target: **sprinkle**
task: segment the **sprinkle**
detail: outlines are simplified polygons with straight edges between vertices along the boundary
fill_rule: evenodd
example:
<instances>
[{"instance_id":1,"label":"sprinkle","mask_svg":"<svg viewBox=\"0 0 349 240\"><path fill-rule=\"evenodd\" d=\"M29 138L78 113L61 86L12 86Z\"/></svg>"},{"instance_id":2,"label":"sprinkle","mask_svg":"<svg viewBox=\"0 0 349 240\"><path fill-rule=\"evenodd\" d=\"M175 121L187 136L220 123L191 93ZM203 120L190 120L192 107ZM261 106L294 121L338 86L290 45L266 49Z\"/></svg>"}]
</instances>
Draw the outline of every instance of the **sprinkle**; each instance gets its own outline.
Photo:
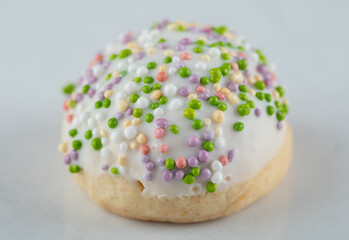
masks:
<instances>
[{"instance_id":1,"label":"sprinkle","mask_svg":"<svg viewBox=\"0 0 349 240\"><path fill-rule=\"evenodd\" d=\"M235 123L233 127L235 131L242 131L244 128L244 124L242 122L239 122Z\"/></svg>"},{"instance_id":2,"label":"sprinkle","mask_svg":"<svg viewBox=\"0 0 349 240\"><path fill-rule=\"evenodd\" d=\"M125 128L131 125L132 121L131 123L131 120L128 119L124 120L123 125L124 129Z\"/></svg>"},{"instance_id":3,"label":"sprinkle","mask_svg":"<svg viewBox=\"0 0 349 240\"><path fill-rule=\"evenodd\" d=\"M120 166L126 166L127 162L127 160L126 156L122 156L124 155L120 156L119 156L117 160L117 164Z\"/></svg>"},{"instance_id":4,"label":"sprinkle","mask_svg":"<svg viewBox=\"0 0 349 240\"><path fill-rule=\"evenodd\" d=\"M119 173L119 171L117 167L112 167L110 170L111 173L115 175L118 175Z\"/></svg>"},{"instance_id":5,"label":"sprinkle","mask_svg":"<svg viewBox=\"0 0 349 240\"><path fill-rule=\"evenodd\" d=\"M100 133L101 137L106 138L108 137L108 132L104 129L100 129Z\"/></svg>"},{"instance_id":6,"label":"sprinkle","mask_svg":"<svg viewBox=\"0 0 349 240\"><path fill-rule=\"evenodd\" d=\"M101 139L99 138L94 138L93 140L92 138L91 145L93 148L93 149L97 151L101 149L102 147Z\"/></svg>"},{"instance_id":7,"label":"sprinkle","mask_svg":"<svg viewBox=\"0 0 349 240\"><path fill-rule=\"evenodd\" d=\"M200 76L196 74L191 74L189 78L189 82L195 84L199 83L200 81Z\"/></svg>"},{"instance_id":8,"label":"sprinkle","mask_svg":"<svg viewBox=\"0 0 349 240\"><path fill-rule=\"evenodd\" d=\"M187 109L183 111L184 118L185 117L188 119L194 119L196 115L196 113L194 109L192 108L187 108Z\"/></svg>"},{"instance_id":9,"label":"sprinkle","mask_svg":"<svg viewBox=\"0 0 349 240\"><path fill-rule=\"evenodd\" d=\"M255 115L256 117L260 117L262 114L262 110L258 108L256 108L255 111Z\"/></svg>"},{"instance_id":10,"label":"sprinkle","mask_svg":"<svg viewBox=\"0 0 349 240\"><path fill-rule=\"evenodd\" d=\"M220 184L218 183L222 182L223 178L223 176L221 172L217 172L213 174L211 178L211 181L216 184Z\"/></svg>"},{"instance_id":11,"label":"sprinkle","mask_svg":"<svg viewBox=\"0 0 349 240\"><path fill-rule=\"evenodd\" d=\"M205 54L201 56L201 60L205 61L206 62L210 61L210 56L207 54Z\"/></svg>"},{"instance_id":12,"label":"sprinkle","mask_svg":"<svg viewBox=\"0 0 349 240\"><path fill-rule=\"evenodd\" d=\"M171 124L170 131L174 134L178 134L179 130L179 129L177 125L173 124L172 126Z\"/></svg>"},{"instance_id":13,"label":"sprinkle","mask_svg":"<svg viewBox=\"0 0 349 240\"><path fill-rule=\"evenodd\" d=\"M191 60L192 58L191 54L187 52L182 52L184 53L181 53L179 57L180 57L181 60Z\"/></svg>"},{"instance_id":14,"label":"sprinkle","mask_svg":"<svg viewBox=\"0 0 349 240\"><path fill-rule=\"evenodd\" d=\"M214 145L210 142L207 141L203 143L203 147L206 151L210 152L214 150Z\"/></svg>"},{"instance_id":15,"label":"sprinkle","mask_svg":"<svg viewBox=\"0 0 349 240\"><path fill-rule=\"evenodd\" d=\"M174 51L172 50L166 50L164 53L165 56L168 57L172 57L174 55Z\"/></svg>"},{"instance_id":16,"label":"sprinkle","mask_svg":"<svg viewBox=\"0 0 349 240\"><path fill-rule=\"evenodd\" d=\"M119 100L117 107L120 112L125 112L128 108L129 106L127 101L125 100L121 100L120 102Z\"/></svg>"},{"instance_id":17,"label":"sprinkle","mask_svg":"<svg viewBox=\"0 0 349 240\"><path fill-rule=\"evenodd\" d=\"M218 110L214 111L212 116L215 123L219 124L223 122L224 120L224 113L222 111Z\"/></svg>"},{"instance_id":18,"label":"sprinkle","mask_svg":"<svg viewBox=\"0 0 349 240\"><path fill-rule=\"evenodd\" d=\"M141 119L139 118L134 118L133 120L132 118L131 125L133 126L137 126L141 124Z\"/></svg>"},{"instance_id":19,"label":"sprinkle","mask_svg":"<svg viewBox=\"0 0 349 240\"><path fill-rule=\"evenodd\" d=\"M211 120L207 118L205 119L204 120L204 124L207 128L208 127L211 125Z\"/></svg>"},{"instance_id":20,"label":"sprinkle","mask_svg":"<svg viewBox=\"0 0 349 240\"><path fill-rule=\"evenodd\" d=\"M117 122L118 123L116 118L110 118L108 121L108 126L111 128L115 128L117 126Z\"/></svg>"},{"instance_id":21,"label":"sprinkle","mask_svg":"<svg viewBox=\"0 0 349 240\"><path fill-rule=\"evenodd\" d=\"M175 163L176 167L181 169L186 167L187 165L187 161L184 157L180 157L176 159Z\"/></svg>"},{"instance_id":22,"label":"sprinkle","mask_svg":"<svg viewBox=\"0 0 349 240\"><path fill-rule=\"evenodd\" d=\"M151 113L149 113L145 115L145 121L148 123L152 122L154 117L153 116Z\"/></svg>"},{"instance_id":23,"label":"sprinkle","mask_svg":"<svg viewBox=\"0 0 349 240\"><path fill-rule=\"evenodd\" d=\"M169 158L167 160L166 158L165 167L169 170L173 170L175 167L175 161L173 159Z\"/></svg>"},{"instance_id":24,"label":"sprinkle","mask_svg":"<svg viewBox=\"0 0 349 240\"><path fill-rule=\"evenodd\" d=\"M155 165L154 162L150 161L146 163L146 169L149 171L153 171L155 169Z\"/></svg>"},{"instance_id":25,"label":"sprinkle","mask_svg":"<svg viewBox=\"0 0 349 240\"><path fill-rule=\"evenodd\" d=\"M82 142L79 140L74 140L72 143L72 148L77 151L77 150L81 149L82 145Z\"/></svg>"},{"instance_id":26,"label":"sprinkle","mask_svg":"<svg viewBox=\"0 0 349 240\"><path fill-rule=\"evenodd\" d=\"M157 128L156 130L155 128L154 134L155 138L156 138L160 139L164 137L165 133L165 129L163 128Z\"/></svg>"},{"instance_id":27,"label":"sprinkle","mask_svg":"<svg viewBox=\"0 0 349 240\"><path fill-rule=\"evenodd\" d=\"M276 109L272 106L267 106L266 110L268 115L271 116L274 114L275 110Z\"/></svg>"},{"instance_id":28,"label":"sprinkle","mask_svg":"<svg viewBox=\"0 0 349 240\"><path fill-rule=\"evenodd\" d=\"M255 87L259 90L264 90L265 88L265 83L262 81L258 81L255 83Z\"/></svg>"},{"instance_id":29,"label":"sprinkle","mask_svg":"<svg viewBox=\"0 0 349 240\"><path fill-rule=\"evenodd\" d=\"M210 193L212 193L216 191L217 185L216 184L212 182L208 182L206 186L206 191Z\"/></svg>"},{"instance_id":30,"label":"sprinkle","mask_svg":"<svg viewBox=\"0 0 349 240\"><path fill-rule=\"evenodd\" d=\"M211 173L210 169L206 168L205 168L203 169L202 169L200 173L200 177L202 180L206 180L210 178L211 177Z\"/></svg>"},{"instance_id":31,"label":"sprinkle","mask_svg":"<svg viewBox=\"0 0 349 240\"><path fill-rule=\"evenodd\" d=\"M168 150L168 145L162 144L164 145L160 145L158 149L160 153L166 153Z\"/></svg>"},{"instance_id":32,"label":"sprinkle","mask_svg":"<svg viewBox=\"0 0 349 240\"><path fill-rule=\"evenodd\" d=\"M200 138L196 135L193 135L189 136L189 137L187 141L187 145L190 147L195 147L199 145L200 143Z\"/></svg>"},{"instance_id":33,"label":"sprinkle","mask_svg":"<svg viewBox=\"0 0 349 240\"><path fill-rule=\"evenodd\" d=\"M187 67L181 67L178 72L181 77L185 78L190 76L191 72Z\"/></svg>"},{"instance_id":34,"label":"sprinkle","mask_svg":"<svg viewBox=\"0 0 349 240\"><path fill-rule=\"evenodd\" d=\"M223 155L219 157L219 162L224 166L226 166L227 165L229 161L227 156Z\"/></svg>"},{"instance_id":35,"label":"sprinkle","mask_svg":"<svg viewBox=\"0 0 349 240\"><path fill-rule=\"evenodd\" d=\"M68 143L64 142L63 142L59 144L58 147L58 151L63 154L66 154L68 151Z\"/></svg>"},{"instance_id":36,"label":"sprinkle","mask_svg":"<svg viewBox=\"0 0 349 240\"><path fill-rule=\"evenodd\" d=\"M164 181L168 182L172 180L173 179L173 175L171 171L167 169L165 169L162 173L162 177Z\"/></svg>"},{"instance_id":37,"label":"sprinkle","mask_svg":"<svg viewBox=\"0 0 349 240\"><path fill-rule=\"evenodd\" d=\"M234 82L235 83L239 84L243 83L243 76L241 72L234 72L230 74L229 77L230 81Z\"/></svg>"},{"instance_id":38,"label":"sprinkle","mask_svg":"<svg viewBox=\"0 0 349 240\"><path fill-rule=\"evenodd\" d=\"M77 173L82 169L77 165L70 165L69 170L71 173Z\"/></svg>"},{"instance_id":39,"label":"sprinkle","mask_svg":"<svg viewBox=\"0 0 349 240\"><path fill-rule=\"evenodd\" d=\"M132 126L129 126L125 128L124 131L124 135L127 139L131 139L135 138L137 134L137 130Z\"/></svg>"},{"instance_id":40,"label":"sprinkle","mask_svg":"<svg viewBox=\"0 0 349 240\"><path fill-rule=\"evenodd\" d=\"M203 122L201 120L197 119L195 119L192 124L193 128L196 130L198 130L202 128L203 126Z\"/></svg>"},{"instance_id":41,"label":"sprinkle","mask_svg":"<svg viewBox=\"0 0 349 240\"><path fill-rule=\"evenodd\" d=\"M143 144L143 145L140 146L140 152L145 155L149 153L150 151L150 149L148 145Z\"/></svg>"},{"instance_id":42,"label":"sprinkle","mask_svg":"<svg viewBox=\"0 0 349 240\"><path fill-rule=\"evenodd\" d=\"M159 72L157 75L156 79L160 82L165 82L166 81L168 77L167 73L163 71L164 72Z\"/></svg>"},{"instance_id":43,"label":"sprinkle","mask_svg":"<svg viewBox=\"0 0 349 240\"><path fill-rule=\"evenodd\" d=\"M214 160L211 164L211 168L214 172L218 172L222 171L223 167L222 163L218 160Z\"/></svg>"}]
</instances>

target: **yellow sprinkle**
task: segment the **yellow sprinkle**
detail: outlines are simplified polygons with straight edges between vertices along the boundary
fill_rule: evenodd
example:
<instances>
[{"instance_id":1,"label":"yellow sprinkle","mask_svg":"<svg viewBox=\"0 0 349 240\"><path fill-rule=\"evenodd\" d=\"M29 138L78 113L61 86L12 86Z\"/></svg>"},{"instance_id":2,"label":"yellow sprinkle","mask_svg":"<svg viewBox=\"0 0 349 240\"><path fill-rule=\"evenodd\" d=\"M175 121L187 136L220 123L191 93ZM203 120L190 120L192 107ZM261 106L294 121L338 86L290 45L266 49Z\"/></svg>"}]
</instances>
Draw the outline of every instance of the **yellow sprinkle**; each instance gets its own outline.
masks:
<instances>
[{"instance_id":1,"label":"yellow sprinkle","mask_svg":"<svg viewBox=\"0 0 349 240\"><path fill-rule=\"evenodd\" d=\"M227 88L221 88L220 91L221 92L225 95L228 95L230 92L231 91Z\"/></svg>"},{"instance_id":2,"label":"yellow sprinkle","mask_svg":"<svg viewBox=\"0 0 349 240\"><path fill-rule=\"evenodd\" d=\"M177 25L182 26L186 24L183 20L177 20L176 23Z\"/></svg>"},{"instance_id":3,"label":"yellow sprinkle","mask_svg":"<svg viewBox=\"0 0 349 240\"><path fill-rule=\"evenodd\" d=\"M220 127L216 127L214 131L215 132L215 136L218 137L222 136L222 128Z\"/></svg>"},{"instance_id":4,"label":"yellow sprinkle","mask_svg":"<svg viewBox=\"0 0 349 240\"><path fill-rule=\"evenodd\" d=\"M211 120L207 118L205 119L204 120L204 124L207 128L208 127L211 125Z\"/></svg>"},{"instance_id":5,"label":"yellow sprinkle","mask_svg":"<svg viewBox=\"0 0 349 240\"><path fill-rule=\"evenodd\" d=\"M272 93L272 95L276 101L277 100L280 98L280 95L278 91L274 90Z\"/></svg>"},{"instance_id":6,"label":"yellow sprinkle","mask_svg":"<svg viewBox=\"0 0 349 240\"><path fill-rule=\"evenodd\" d=\"M113 90L109 90L111 89L107 90L104 92L104 97L106 98L110 98L113 94Z\"/></svg>"},{"instance_id":7,"label":"yellow sprinkle","mask_svg":"<svg viewBox=\"0 0 349 240\"><path fill-rule=\"evenodd\" d=\"M68 151L68 146L67 142L63 142L59 144L58 147L58 151L63 154L66 154Z\"/></svg>"},{"instance_id":8,"label":"yellow sprinkle","mask_svg":"<svg viewBox=\"0 0 349 240\"><path fill-rule=\"evenodd\" d=\"M141 124L141 122L140 118L136 118L132 119L131 123L133 126L137 126Z\"/></svg>"},{"instance_id":9,"label":"yellow sprinkle","mask_svg":"<svg viewBox=\"0 0 349 240\"><path fill-rule=\"evenodd\" d=\"M213 83L213 89L218 92L219 90L220 92L221 87L219 83L215 83L214 85Z\"/></svg>"},{"instance_id":10,"label":"yellow sprinkle","mask_svg":"<svg viewBox=\"0 0 349 240\"><path fill-rule=\"evenodd\" d=\"M104 129L100 129L100 133L101 137L106 138L108 137L108 132Z\"/></svg>"},{"instance_id":11,"label":"yellow sprinkle","mask_svg":"<svg viewBox=\"0 0 349 240\"><path fill-rule=\"evenodd\" d=\"M166 30L172 31L177 29L177 24L173 23L169 23L171 24L168 24L166 28L168 29Z\"/></svg>"},{"instance_id":12,"label":"yellow sprinkle","mask_svg":"<svg viewBox=\"0 0 349 240\"><path fill-rule=\"evenodd\" d=\"M226 48L222 47L221 46L220 51L223 53L228 53L228 50Z\"/></svg>"},{"instance_id":13,"label":"yellow sprinkle","mask_svg":"<svg viewBox=\"0 0 349 240\"><path fill-rule=\"evenodd\" d=\"M134 47L136 48L132 48L131 51L134 55L135 54L139 52L143 52L144 50L145 49L138 47Z\"/></svg>"},{"instance_id":14,"label":"yellow sprinkle","mask_svg":"<svg viewBox=\"0 0 349 240\"><path fill-rule=\"evenodd\" d=\"M213 118L213 120L214 122L219 124L223 122L224 120L224 113L222 111L218 110L214 111L212 116Z\"/></svg>"},{"instance_id":15,"label":"yellow sprinkle","mask_svg":"<svg viewBox=\"0 0 349 240\"><path fill-rule=\"evenodd\" d=\"M228 53L229 56L234 57L236 56L236 53L233 51L229 50Z\"/></svg>"},{"instance_id":16,"label":"yellow sprinkle","mask_svg":"<svg viewBox=\"0 0 349 240\"><path fill-rule=\"evenodd\" d=\"M231 40L235 39L235 35L227 31L222 35L230 39Z\"/></svg>"},{"instance_id":17,"label":"yellow sprinkle","mask_svg":"<svg viewBox=\"0 0 349 240\"><path fill-rule=\"evenodd\" d=\"M210 56L207 54L205 54L201 56L201 60L205 61L207 61L205 62L210 61Z\"/></svg>"},{"instance_id":18,"label":"yellow sprinkle","mask_svg":"<svg viewBox=\"0 0 349 240\"><path fill-rule=\"evenodd\" d=\"M240 84L243 83L243 76L241 72L234 72L230 74L229 77L230 81Z\"/></svg>"},{"instance_id":19,"label":"yellow sprinkle","mask_svg":"<svg viewBox=\"0 0 349 240\"><path fill-rule=\"evenodd\" d=\"M188 99L191 100L197 99L198 97L198 95L194 93L192 93L188 95Z\"/></svg>"},{"instance_id":20,"label":"yellow sprinkle","mask_svg":"<svg viewBox=\"0 0 349 240\"><path fill-rule=\"evenodd\" d=\"M155 47L149 47L147 50L148 55L149 54L153 54L157 51Z\"/></svg>"},{"instance_id":21,"label":"yellow sprinkle","mask_svg":"<svg viewBox=\"0 0 349 240\"><path fill-rule=\"evenodd\" d=\"M138 45L134 42L130 42L127 44L127 48L131 49L132 48L138 47Z\"/></svg>"},{"instance_id":22,"label":"yellow sprinkle","mask_svg":"<svg viewBox=\"0 0 349 240\"><path fill-rule=\"evenodd\" d=\"M256 79L252 77L248 77L247 80L250 85L254 85L254 84L256 81Z\"/></svg>"},{"instance_id":23,"label":"yellow sprinkle","mask_svg":"<svg viewBox=\"0 0 349 240\"><path fill-rule=\"evenodd\" d=\"M256 74L254 77L255 77L256 81L261 81L262 80L261 76Z\"/></svg>"},{"instance_id":24,"label":"yellow sprinkle","mask_svg":"<svg viewBox=\"0 0 349 240\"><path fill-rule=\"evenodd\" d=\"M162 96L162 94L161 90L156 90L154 91L153 91L151 95L153 99L157 100L158 99Z\"/></svg>"},{"instance_id":25,"label":"yellow sprinkle","mask_svg":"<svg viewBox=\"0 0 349 240\"><path fill-rule=\"evenodd\" d=\"M125 121L124 119L123 126L125 128L131 125L131 120L127 119Z\"/></svg>"},{"instance_id":26,"label":"yellow sprinkle","mask_svg":"<svg viewBox=\"0 0 349 240\"><path fill-rule=\"evenodd\" d=\"M112 77L115 78L119 76L120 76L120 72L116 70L116 72L115 70L112 74Z\"/></svg>"},{"instance_id":27,"label":"yellow sprinkle","mask_svg":"<svg viewBox=\"0 0 349 240\"><path fill-rule=\"evenodd\" d=\"M238 98L235 94L231 93L230 92L227 96L228 100L231 104L237 104L238 102Z\"/></svg>"},{"instance_id":28,"label":"yellow sprinkle","mask_svg":"<svg viewBox=\"0 0 349 240\"><path fill-rule=\"evenodd\" d=\"M165 65L160 65L158 69L158 72L163 72L167 71L167 66Z\"/></svg>"},{"instance_id":29,"label":"yellow sprinkle","mask_svg":"<svg viewBox=\"0 0 349 240\"><path fill-rule=\"evenodd\" d=\"M199 35L198 40L201 40L207 42L207 40L208 40L206 36L200 36Z\"/></svg>"},{"instance_id":30,"label":"yellow sprinkle","mask_svg":"<svg viewBox=\"0 0 349 240\"><path fill-rule=\"evenodd\" d=\"M134 141L130 144L130 148L133 150L137 150L139 146L140 145L136 142Z\"/></svg>"},{"instance_id":31,"label":"yellow sprinkle","mask_svg":"<svg viewBox=\"0 0 349 240\"><path fill-rule=\"evenodd\" d=\"M257 91L251 88L248 90L248 91L251 96L255 96L256 92Z\"/></svg>"},{"instance_id":32,"label":"yellow sprinkle","mask_svg":"<svg viewBox=\"0 0 349 240\"><path fill-rule=\"evenodd\" d=\"M137 141L141 144L145 144L147 142L147 138L146 138L145 134L141 133L139 133L136 138Z\"/></svg>"},{"instance_id":33,"label":"yellow sprinkle","mask_svg":"<svg viewBox=\"0 0 349 240\"><path fill-rule=\"evenodd\" d=\"M289 103L289 100L285 98L283 98L283 104L286 104L288 107Z\"/></svg>"},{"instance_id":34,"label":"yellow sprinkle","mask_svg":"<svg viewBox=\"0 0 349 240\"><path fill-rule=\"evenodd\" d=\"M117 160L118 165L121 166L125 166L127 164L127 160L126 156L122 156L124 155L120 156L119 156Z\"/></svg>"},{"instance_id":35,"label":"yellow sprinkle","mask_svg":"<svg viewBox=\"0 0 349 240\"><path fill-rule=\"evenodd\" d=\"M170 50L166 50L164 53L165 57L166 56L172 57L174 55L174 51L169 49Z\"/></svg>"},{"instance_id":36,"label":"yellow sprinkle","mask_svg":"<svg viewBox=\"0 0 349 240\"><path fill-rule=\"evenodd\" d=\"M127 101L126 100L122 100L120 101L119 101L117 106L119 111L124 112L128 109L129 106Z\"/></svg>"}]
</instances>

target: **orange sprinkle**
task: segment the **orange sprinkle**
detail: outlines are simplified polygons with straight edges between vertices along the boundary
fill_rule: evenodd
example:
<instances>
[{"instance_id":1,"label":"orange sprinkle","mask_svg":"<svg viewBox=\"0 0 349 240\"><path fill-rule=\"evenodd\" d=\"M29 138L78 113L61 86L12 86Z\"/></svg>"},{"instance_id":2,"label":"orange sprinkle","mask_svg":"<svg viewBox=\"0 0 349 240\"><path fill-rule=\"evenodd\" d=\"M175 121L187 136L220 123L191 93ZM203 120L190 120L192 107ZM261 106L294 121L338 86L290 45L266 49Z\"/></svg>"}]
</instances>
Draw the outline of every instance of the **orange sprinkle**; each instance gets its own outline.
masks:
<instances>
[{"instance_id":1,"label":"orange sprinkle","mask_svg":"<svg viewBox=\"0 0 349 240\"><path fill-rule=\"evenodd\" d=\"M70 100L67 100L63 102L63 108L65 112L66 110L66 113L69 109L68 102Z\"/></svg>"},{"instance_id":2,"label":"orange sprinkle","mask_svg":"<svg viewBox=\"0 0 349 240\"><path fill-rule=\"evenodd\" d=\"M140 152L143 154L148 154L150 151L150 149L148 145L144 144L140 146Z\"/></svg>"},{"instance_id":3,"label":"orange sprinkle","mask_svg":"<svg viewBox=\"0 0 349 240\"><path fill-rule=\"evenodd\" d=\"M242 52L239 51L237 54L242 57L245 58L246 58L246 55Z\"/></svg>"},{"instance_id":4,"label":"orange sprinkle","mask_svg":"<svg viewBox=\"0 0 349 240\"><path fill-rule=\"evenodd\" d=\"M160 72L156 75L158 76L156 77L159 82L163 82L167 80L168 76L166 72Z\"/></svg>"},{"instance_id":5,"label":"orange sprinkle","mask_svg":"<svg viewBox=\"0 0 349 240\"><path fill-rule=\"evenodd\" d=\"M74 115L73 114L69 114L69 116L68 114L66 118L67 122L71 123L73 119Z\"/></svg>"},{"instance_id":6,"label":"orange sprinkle","mask_svg":"<svg viewBox=\"0 0 349 240\"><path fill-rule=\"evenodd\" d=\"M223 166L226 166L228 164L228 160L227 156L222 155L222 156L219 157L219 160Z\"/></svg>"},{"instance_id":7,"label":"orange sprinkle","mask_svg":"<svg viewBox=\"0 0 349 240\"><path fill-rule=\"evenodd\" d=\"M196 89L197 94L198 93L202 93L206 92L206 88L203 86L197 86Z\"/></svg>"},{"instance_id":8,"label":"orange sprinkle","mask_svg":"<svg viewBox=\"0 0 349 240\"><path fill-rule=\"evenodd\" d=\"M184 52L180 54L180 59L183 60L191 60L192 58L191 54L187 52Z\"/></svg>"}]
</instances>

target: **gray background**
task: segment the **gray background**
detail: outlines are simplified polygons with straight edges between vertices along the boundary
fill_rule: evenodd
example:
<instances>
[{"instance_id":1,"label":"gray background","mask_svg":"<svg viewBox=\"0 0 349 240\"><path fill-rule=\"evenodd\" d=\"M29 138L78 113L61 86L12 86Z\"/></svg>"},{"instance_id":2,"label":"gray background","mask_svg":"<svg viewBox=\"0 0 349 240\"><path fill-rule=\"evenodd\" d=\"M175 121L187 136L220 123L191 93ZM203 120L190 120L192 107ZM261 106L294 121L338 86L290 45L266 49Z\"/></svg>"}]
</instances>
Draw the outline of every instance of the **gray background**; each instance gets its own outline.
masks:
<instances>
[{"instance_id":1,"label":"gray background","mask_svg":"<svg viewBox=\"0 0 349 240\"><path fill-rule=\"evenodd\" d=\"M349 186L348 93L349 81L348 72L349 26L348 1L188 1L83 1L0 1L0 152L0 239L137 239L213 239L349 239ZM215 221L200 224L174 225L133 221L109 214L98 207L76 186L55 148L60 141L61 101L60 88L65 83L76 79L93 54L121 33L130 29L137 31L165 17L172 19L194 20L202 24L224 24L247 37L252 45L262 48L268 57L276 63L278 75L285 84L291 103L290 121L293 125L295 138L294 160L288 174L274 191L256 204L232 216Z\"/></svg>"}]
</instances>

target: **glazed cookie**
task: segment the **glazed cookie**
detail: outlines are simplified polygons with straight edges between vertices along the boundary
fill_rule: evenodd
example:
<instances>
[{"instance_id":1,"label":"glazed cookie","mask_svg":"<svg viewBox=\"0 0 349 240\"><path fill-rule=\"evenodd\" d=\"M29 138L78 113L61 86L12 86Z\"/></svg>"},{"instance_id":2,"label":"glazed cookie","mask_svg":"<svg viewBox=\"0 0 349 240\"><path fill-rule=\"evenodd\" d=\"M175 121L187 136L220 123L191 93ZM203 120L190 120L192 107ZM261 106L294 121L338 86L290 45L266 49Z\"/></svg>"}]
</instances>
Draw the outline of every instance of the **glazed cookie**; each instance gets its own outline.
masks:
<instances>
[{"instance_id":1,"label":"glazed cookie","mask_svg":"<svg viewBox=\"0 0 349 240\"><path fill-rule=\"evenodd\" d=\"M252 47L241 37L224 27L202 26L192 23L162 21L136 35L131 32L121 35L117 41L111 43L94 57L76 84L67 84L62 91L67 95L64 103L63 140L58 149L64 156L64 161L80 186L85 190L92 199L107 210L126 217L145 220L179 222L199 222L225 216L254 202L273 189L287 171L291 159L292 147L292 132L285 119L289 109L284 90L277 77L273 66L261 51Z\"/></svg>"}]
</instances>

